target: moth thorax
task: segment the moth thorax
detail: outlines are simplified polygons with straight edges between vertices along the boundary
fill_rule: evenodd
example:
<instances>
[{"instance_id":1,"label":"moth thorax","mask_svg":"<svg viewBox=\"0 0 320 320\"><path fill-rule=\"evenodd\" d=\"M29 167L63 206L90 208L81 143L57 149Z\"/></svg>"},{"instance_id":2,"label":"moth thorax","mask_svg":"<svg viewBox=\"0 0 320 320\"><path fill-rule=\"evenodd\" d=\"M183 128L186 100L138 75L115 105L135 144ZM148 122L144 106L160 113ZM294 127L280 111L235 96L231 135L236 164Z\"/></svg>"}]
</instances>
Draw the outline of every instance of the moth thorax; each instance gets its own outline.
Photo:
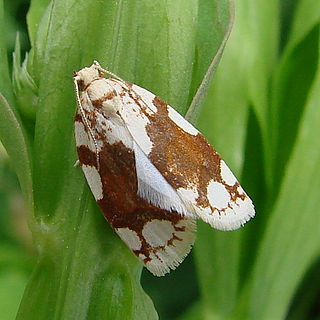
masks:
<instances>
[{"instance_id":1,"label":"moth thorax","mask_svg":"<svg viewBox=\"0 0 320 320\"><path fill-rule=\"evenodd\" d=\"M90 100L95 102L97 103L101 103L108 100L111 100L113 91L111 86L107 84L107 79L101 78L94 81L88 86L87 91L88 96Z\"/></svg>"}]
</instances>

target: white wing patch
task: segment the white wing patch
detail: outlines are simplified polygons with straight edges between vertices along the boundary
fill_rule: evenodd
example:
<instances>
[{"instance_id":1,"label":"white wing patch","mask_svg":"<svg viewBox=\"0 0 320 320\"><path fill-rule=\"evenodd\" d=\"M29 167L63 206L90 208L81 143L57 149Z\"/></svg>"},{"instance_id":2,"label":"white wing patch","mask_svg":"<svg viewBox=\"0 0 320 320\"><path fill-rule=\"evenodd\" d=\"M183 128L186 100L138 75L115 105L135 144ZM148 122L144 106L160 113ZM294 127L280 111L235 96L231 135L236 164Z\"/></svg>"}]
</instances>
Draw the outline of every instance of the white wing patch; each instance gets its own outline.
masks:
<instances>
[{"instance_id":1,"label":"white wing patch","mask_svg":"<svg viewBox=\"0 0 320 320\"><path fill-rule=\"evenodd\" d=\"M98 171L97 170L94 166L86 165L82 165L82 170L83 170L86 177L88 183L96 200L97 201L102 199L103 197L103 188L101 178Z\"/></svg>"},{"instance_id":2,"label":"white wing patch","mask_svg":"<svg viewBox=\"0 0 320 320\"><path fill-rule=\"evenodd\" d=\"M87 146L89 149L90 150L95 153L96 152L96 148L92 140L90 138L89 140L88 134L85 130L84 124L83 123L79 121L75 121L75 123L76 143L77 147L83 146Z\"/></svg>"},{"instance_id":3,"label":"white wing patch","mask_svg":"<svg viewBox=\"0 0 320 320\"><path fill-rule=\"evenodd\" d=\"M172 107L168 106L168 117L173 121L183 130L187 133L188 133L192 135L196 135L200 132L194 127L184 118L176 111L175 111Z\"/></svg>"},{"instance_id":4,"label":"white wing patch","mask_svg":"<svg viewBox=\"0 0 320 320\"><path fill-rule=\"evenodd\" d=\"M240 185L237 186L236 191L238 195L234 201L231 194L227 189L225 185L221 183L211 180L207 188L207 192L208 206L203 206L199 205L197 200L196 193L190 189L184 189L182 188L178 189L178 193L185 204L189 203L189 209L191 205L196 215L204 221L210 224L213 228L224 231L229 231L237 229L245 224L249 220L254 217L255 213L254 207L252 202ZM233 187L239 183L236 181Z\"/></svg>"},{"instance_id":5,"label":"white wing patch","mask_svg":"<svg viewBox=\"0 0 320 320\"><path fill-rule=\"evenodd\" d=\"M254 207L252 202L249 197L245 197L244 200L239 199L234 203L231 204L229 208L219 212L219 214L213 215L208 215L201 217L203 220L211 225L215 228L224 231L230 231L235 230L244 225L249 220L254 217L255 213Z\"/></svg>"},{"instance_id":6,"label":"white wing patch","mask_svg":"<svg viewBox=\"0 0 320 320\"><path fill-rule=\"evenodd\" d=\"M116 231L122 240L129 246L131 250L135 251L136 250L140 250L142 245L141 241L137 233L134 231L128 228L115 228Z\"/></svg>"},{"instance_id":7,"label":"white wing patch","mask_svg":"<svg viewBox=\"0 0 320 320\"><path fill-rule=\"evenodd\" d=\"M172 238L175 232L175 230L171 222L167 220L151 220L144 225L142 232L143 237L144 237L148 244L149 244L153 247L155 247L166 246L169 239L173 239Z\"/></svg>"},{"instance_id":8,"label":"white wing patch","mask_svg":"<svg viewBox=\"0 0 320 320\"><path fill-rule=\"evenodd\" d=\"M207 188L208 199L211 206L219 210L226 209L231 200L229 192L227 191L225 186L222 184L218 182L211 180Z\"/></svg>"},{"instance_id":9,"label":"white wing patch","mask_svg":"<svg viewBox=\"0 0 320 320\"><path fill-rule=\"evenodd\" d=\"M148 270L157 276L162 276L174 269L180 264L191 249L195 239L196 225L194 219L179 219L179 221L175 223L168 220L162 220L154 219L145 223L141 232L142 233L130 229L129 227L125 228L114 228L120 237L133 252L135 252L138 257L145 265ZM140 252L145 245L144 253Z\"/></svg>"},{"instance_id":10,"label":"white wing patch","mask_svg":"<svg viewBox=\"0 0 320 320\"><path fill-rule=\"evenodd\" d=\"M237 183L237 180L231 171L227 166L225 162L222 159L220 162L221 176L224 181L227 185L232 186Z\"/></svg>"},{"instance_id":11,"label":"white wing patch","mask_svg":"<svg viewBox=\"0 0 320 320\"><path fill-rule=\"evenodd\" d=\"M190 251L195 239L195 234L196 228L195 221L191 219L182 219L174 226L168 221L154 220L145 225L142 232L145 237L149 240L148 242L152 247L149 261L145 262L146 268L156 276L162 276L170 271L170 269L175 269ZM173 227L179 228L183 228L183 231L178 231Z\"/></svg>"}]
</instances>

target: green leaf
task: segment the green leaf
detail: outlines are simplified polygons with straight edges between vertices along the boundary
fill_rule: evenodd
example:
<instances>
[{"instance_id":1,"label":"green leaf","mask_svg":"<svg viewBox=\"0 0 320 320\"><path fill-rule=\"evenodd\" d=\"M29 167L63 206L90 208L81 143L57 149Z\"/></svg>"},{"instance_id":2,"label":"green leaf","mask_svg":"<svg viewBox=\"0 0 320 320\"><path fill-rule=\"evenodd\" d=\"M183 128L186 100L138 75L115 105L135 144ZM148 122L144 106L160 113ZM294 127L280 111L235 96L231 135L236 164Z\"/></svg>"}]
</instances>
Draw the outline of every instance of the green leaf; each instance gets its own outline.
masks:
<instances>
[{"instance_id":1,"label":"green leaf","mask_svg":"<svg viewBox=\"0 0 320 320\"><path fill-rule=\"evenodd\" d=\"M318 50L315 45L318 40L318 26L320 19L320 6L318 2L306 1L302 1L298 8L291 32L289 41L284 51L278 67L275 71L270 112L270 119L269 138L265 145L270 146L266 153L266 165L268 181L270 182L270 189L274 197L277 193L285 168L286 163L290 157L294 145L301 116L304 110L307 95L311 84L315 76L316 69L313 67L317 64L318 54Z\"/></svg>"},{"instance_id":2,"label":"green leaf","mask_svg":"<svg viewBox=\"0 0 320 320\"><path fill-rule=\"evenodd\" d=\"M316 259L312 266L309 268L308 272L304 275L303 279L300 284L298 290L296 290L294 298L291 302L291 305L286 317L291 320L298 320L306 318L307 316L311 317L315 314L314 310L316 309L318 300L318 296L320 284L320 278L318 277L319 269L319 259Z\"/></svg>"},{"instance_id":3,"label":"green leaf","mask_svg":"<svg viewBox=\"0 0 320 320\"><path fill-rule=\"evenodd\" d=\"M21 67L21 63L20 42L19 36L17 33L16 41L15 50L13 54L13 75L12 79L14 94L15 92L16 100L17 104L20 109L20 113L27 119L34 121L36 114L36 109L38 102L38 89L29 73L26 68L28 59L27 53L25 60Z\"/></svg>"},{"instance_id":4,"label":"green leaf","mask_svg":"<svg viewBox=\"0 0 320 320\"><path fill-rule=\"evenodd\" d=\"M0 139L12 161L14 169L18 176L23 193L25 197L28 209L31 210L33 204L31 159L30 144L30 139L27 135L20 118L15 109L10 106L4 96L0 94L0 110L1 114L0 129Z\"/></svg>"},{"instance_id":5,"label":"green leaf","mask_svg":"<svg viewBox=\"0 0 320 320\"><path fill-rule=\"evenodd\" d=\"M0 316L2 320L11 320L15 318L20 300L22 296L23 292L25 286L27 281L27 277L25 273L21 272L20 270L16 270L11 268L12 269L1 269L0 274Z\"/></svg>"},{"instance_id":6,"label":"green leaf","mask_svg":"<svg viewBox=\"0 0 320 320\"><path fill-rule=\"evenodd\" d=\"M252 105L258 120L258 131L260 126L266 130L267 112L268 84L277 49L277 19L274 25L270 25L277 13L276 1L268 1L258 2L246 1L236 2L236 15L234 27L217 71L202 114L200 115L199 126L234 172L240 174L245 158L246 137L251 143L256 141L257 132L249 132L254 136L248 136L248 121L254 117L249 117L249 109ZM238 304L239 293L245 285L251 267L254 250L251 254L245 254L248 244L247 238L252 237L253 230L250 225L246 225L243 229L229 233L214 231L204 224L200 224L196 246L196 254L199 271L199 278L204 300L204 310L203 315L205 319L224 319L230 317ZM239 180L249 181L251 176ZM249 184L251 189L256 188L255 184ZM256 219L248 224L257 224ZM247 189L245 183L243 188Z\"/></svg>"},{"instance_id":7,"label":"green leaf","mask_svg":"<svg viewBox=\"0 0 320 320\"><path fill-rule=\"evenodd\" d=\"M30 139L28 136L19 114L15 108L13 91L9 73L6 46L5 32L2 32L0 36L0 111L1 115L0 130L0 139L11 159L14 168L18 176L27 204L27 207L30 211L32 207L32 187L31 166ZM3 12L3 1L0 0L0 29L5 31ZM8 101L10 101L10 106Z\"/></svg>"},{"instance_id":8,"label":"green leaf","mask_svg":"<svg viewBox=\"0 0 320 320\"><path fill-rule=\"evenodd\" d=\"M41 19L49 5L51 1L49 0L33 0L29 1L31 2L29 10L27 16L27 22L29 35L32 46L34 46L38 30L39 30L39 24L41 20Z\"/></svg>"},{"instance_id":9,"label":"green leaf","mask_svg":"<svg viewBox=\"0 0 320 320\"><path fill-rule=\"evenodd\" d=\"M290 38L287 45L288 48L287 51L294 47L304 39L310 33L312 29L318 25L320 20L320 12L319 8L320 6L319 2L310 0L303 0L298 3L295 16L293 20L291 33L290 34Z\"/></svg>"},{"instance_id":10,"label":"green leaf","mask_svg":"<svg viewBox=\"0 0 320 320\"><path fill-rule=\"evenodd\" d=\"M318 211L318 191L320 187L320 149L315 147L318 143L318 134L320 122L319 106L320 102L319 94L320 86L320 73L318 68L315 78L308 96L299 128L297 137L292 154L285 171L283 181L276 204L262 241L254 271L250 304L250 315L252 319L279 319L284 318L295 290L307 269L319 254L320 250L319 242L320 226L320 217ZM320 62L318 58L318 67Z\"/></svg>"},{"instance_id":11,"label":"green leaf","mask_svg":"<svg viewBox=\"0 0 320 320\"><path fill-rule=\"evenodd\" d=\"M32 261L31 257L18 247L16 243L13 244L2 240L0 247L0 318L10 320L15 318L18 308L21 299L32 267ZM8 226L2 225L3 229Z\"/></svg>"},{"instance_id":12,"label":"green leaf","mask_svg":"<svg viewBox=\"0 0 320 320\"><path fill-rule=\"evenodd\" d=\"M243 42L241 42L241 47L244 47L245 52L244 59L248 60L247 71L248 90L250 101L256 114L264 139L268 139L268 127L269 85L272 75L273 67L276 62L278 52L279 24L279 0L264 0L258 3L252 0L245 1L239 14L241 20L244 26L243 35Z\"/></svg>"},{"instance_id":13,"label":"green leaf","mask_svg":"<svg viewBox=\"0 0 320 320\"><path fill-rule=\"evenodd\" d=\"M13 94L12 89L9 72L7 55L6 38L6 33L1 31L0 36L0 93L8 100L12 103L13 101ZM0 30L5 30L4 14L3 9L3 0L0 0Z\"/></svg>"},{"instance_id":14,"label":"green leaf","mask_svg":"<svg viewBox=\"0 0 320 320\"><path fill-rule=\"evenodd\" d=\"M202 306L199 300L196 302L192 304L194 305L189 306L189 308L181 315L183 316L178 317L178 320L199 320L203 319L201 310Z\"/></svg>"},{"instance_id":15,"label":"green leaf","mask_svg":"<svg viewBox=\"0 0 320 320\"><path fill-rule=\"evenodd\" d=\"M202 108L202 104L208 91L210 82L219 62L232 29L234 18L234 6L232 0L228 1L200 1L199 14L200 17L198 25L196 53L197 53L194 69L193 83L191 84L197 89L192 92L193 97L192 101L185 118L192 123L196 123L199 117L200 112ZM209 29L215 30L211 33L206 31Z\"/></svg>"}]
</instances>

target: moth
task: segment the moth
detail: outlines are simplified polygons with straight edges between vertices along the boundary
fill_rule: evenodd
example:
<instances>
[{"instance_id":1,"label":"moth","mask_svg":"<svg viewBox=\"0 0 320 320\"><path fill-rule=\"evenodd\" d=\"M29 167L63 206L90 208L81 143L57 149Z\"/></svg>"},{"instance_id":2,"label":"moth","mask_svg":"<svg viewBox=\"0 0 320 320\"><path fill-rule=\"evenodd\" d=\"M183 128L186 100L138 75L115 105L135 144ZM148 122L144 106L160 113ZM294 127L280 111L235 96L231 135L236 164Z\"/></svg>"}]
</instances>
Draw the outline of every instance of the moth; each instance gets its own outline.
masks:
<instances>
[{"instance_id":1,"label":"moth","mask_svg":"<svg viewBox=\"0 0 320 320\"><path fill-rule=\"evenodd\" d=\"M226 164L198 130L173 109L154 94L143 88L123 80L114 74L104 69L95 61L92 65L74 73L74 82L78 109L75 118L75 137L79 162L95 199L107 220L120 237L150 272L157 276L162 276L178 266L190 251L195 239L196 224L195 220L199 218L219 230L234 230L246 223L256 213L252 202Z\"/></svg>"}]
</instances>

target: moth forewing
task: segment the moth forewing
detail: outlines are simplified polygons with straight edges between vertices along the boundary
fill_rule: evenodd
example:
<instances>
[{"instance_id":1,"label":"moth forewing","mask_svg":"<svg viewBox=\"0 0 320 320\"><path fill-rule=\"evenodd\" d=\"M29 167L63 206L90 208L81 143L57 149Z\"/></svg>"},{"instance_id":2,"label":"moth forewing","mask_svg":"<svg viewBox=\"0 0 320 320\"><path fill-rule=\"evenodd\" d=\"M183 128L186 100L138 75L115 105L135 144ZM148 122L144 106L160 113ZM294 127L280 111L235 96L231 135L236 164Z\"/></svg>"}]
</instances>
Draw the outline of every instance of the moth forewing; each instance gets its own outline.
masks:
<instances>
[{"instance_id":1,"label":"moth forewing","mask_svg":"<svg viewBox=\"0 0 320 320\"><path fill-rule=\"evenodd\" d=\"M195 218L200 218L215 228L223 230L232 230L238 228L255 215L253 204L223 160L196 129L172 108L152 93L134 84L127 83L115 75L101 68L95 61L92 66L79 70L74 77L78 107L75 123L75 134L79 161L92 192L104 215L120 237L153 274L161 276L178 266L190 250L195 238ZM112 78L105 78L104 74L109 74Z\"/></svg>"}]
</instances>

